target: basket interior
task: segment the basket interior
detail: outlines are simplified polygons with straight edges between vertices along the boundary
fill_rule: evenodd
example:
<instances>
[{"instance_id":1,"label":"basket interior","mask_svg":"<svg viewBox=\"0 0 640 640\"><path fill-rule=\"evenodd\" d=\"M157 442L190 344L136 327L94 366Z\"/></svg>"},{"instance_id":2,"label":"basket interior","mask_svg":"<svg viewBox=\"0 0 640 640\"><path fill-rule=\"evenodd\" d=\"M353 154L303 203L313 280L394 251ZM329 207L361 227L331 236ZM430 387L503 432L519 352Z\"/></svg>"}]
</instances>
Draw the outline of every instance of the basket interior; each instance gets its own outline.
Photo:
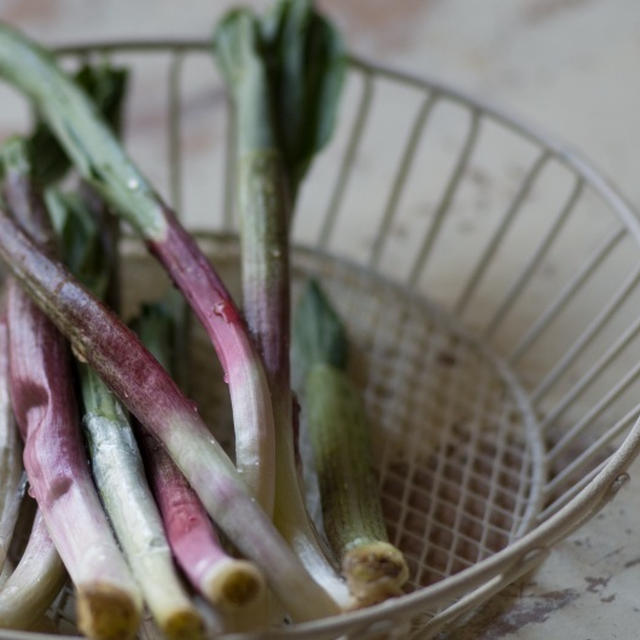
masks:
<instances>
[{"instance_id":1,"label":"basket interior","mask_svg":"<svg viewBox=\"0 0 640 640\"><path fill-rule=\"evenodd\" d=\"M353 354L351 365L370 416L383 508L390 538L405 554L412 574L407 592L426 586L473 565L508 545L510 541L531 527L539 500L543 455L531 409L514 379L506 375L491 354L438 309L358 267L314 251L300 250L293 253L294 296L309 276L319 277L348 326ZM233 427L228 393L219 363L204 331L194 322L189 354L191 391L203 417L221 443L233 453ZM164 273L142 247L130 243L123 264L123 312L126 318L137 312L141 303L159 298L170 285ZM237 293L239 268L238 243L229 237L201 236L200 241L233 293ZM73 593L68 588L42 623L44 629L50 624L60 632L75 633ZM304 407L301 418L304 430Z\"/></svg>"},{"instance_id":2,"label":"basket interior","mask_svg":"<svg viewBox=\"0 0 640 640\"><path fill-rule=\"evenodd\" d=\"M376 460L385 513L391 538L407 555L412 575L410 588L427 585L467 567L506 546L508 542L531 526L539 494L542 452L530 407L521 391L505 376L489 353L436 309L362 269L312 251L294 252L293 269L294 295L309 276L319 277L346 322L351 340L353 376L360 386L372 425ZM195 331L191 357L193 395L209 425L213 425L217 438L232 450L233 432L228 395L217 360L204 332L198 327ZM232 240L201 238L223 279L237 292L239 268L238 245ZM152 273L167 282L147 256L129 257L131 282L136 282L145 273L144 295L148 295ZM134 305L139 291L132 290L125 299ZM302 406L302 430L305 417Z\"/></svg>"}]
</instances>

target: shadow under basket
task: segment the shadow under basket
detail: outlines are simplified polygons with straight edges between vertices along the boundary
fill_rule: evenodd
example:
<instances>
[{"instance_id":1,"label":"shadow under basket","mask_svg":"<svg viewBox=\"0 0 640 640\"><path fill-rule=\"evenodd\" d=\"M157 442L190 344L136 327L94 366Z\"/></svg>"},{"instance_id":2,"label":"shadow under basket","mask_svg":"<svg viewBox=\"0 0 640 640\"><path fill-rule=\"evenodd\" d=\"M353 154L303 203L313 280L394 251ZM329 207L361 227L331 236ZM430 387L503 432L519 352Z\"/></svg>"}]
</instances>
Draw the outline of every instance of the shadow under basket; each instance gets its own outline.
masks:
<instances>
[{"instance_id":1,"label":"shadow under basket","mask_svg":"<svg viewBox=\"0 0 640 640\"><path fill-rule=\"evenodd\" d=\"M636 314L640 300L640 224L625 200L582 158L499 110L436 81L412 77L352 57L336 138L315 165L302 192L293 232L292 268L294 301L308 276L318 277L347 326L352 351L351 372L362 393L371 425L380 493L390 539L405 553L411 572L406 594L374 607L332 618L252 634L250 638L430 638L545 560L551 547L599 511L626 481L625 471L640 449L640 320ZM188 69L189 59L210 56L208 42L161 42L68 46L58 53L70 57L115 53L135 68L139 57L158 55L168 70L167 130L168 157L167 192L188 225L188 191L204 188L185 180L183 148L206 100L222 119L217 131L229 131L223 102L205 92L191 96ZM239 296L239 253L234 224L232 143L216 143L220 180L211 179L213 190L223 195L222 218L196 237L237 301ZM222 445L233 448L233 436L228 393L213 349L195 321L190 346L191 394ZM123 313L127 318L144 302L161 296L170 283L136 240L123 240ZM71 590L62 591L41 629L64 634L75 634ZM0 631L0 638L42 639L44 634ZM211 86L221 86L210 58Z\"/></svg>"}]
</instances>

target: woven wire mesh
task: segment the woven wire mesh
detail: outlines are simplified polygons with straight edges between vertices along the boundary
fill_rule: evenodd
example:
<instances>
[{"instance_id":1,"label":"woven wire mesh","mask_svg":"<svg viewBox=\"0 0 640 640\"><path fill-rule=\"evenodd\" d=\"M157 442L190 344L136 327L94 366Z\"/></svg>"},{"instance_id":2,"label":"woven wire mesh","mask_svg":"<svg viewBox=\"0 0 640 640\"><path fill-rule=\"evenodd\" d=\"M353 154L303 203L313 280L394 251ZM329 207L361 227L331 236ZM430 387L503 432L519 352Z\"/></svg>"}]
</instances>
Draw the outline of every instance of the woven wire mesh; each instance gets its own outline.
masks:
<instances>
[{"instance_id":1,"label":"woven wire mesh","mask_svg":"<svg viewBox=\"0 0 640 640\"><path fill-rule=\"evenodd\" d=\"M295 287L309 273L318 274L347 322L356 355L352 372L363 393L372 425L382 499L390 536L407 553L412 575L408 594L386 606L288 629L286 634L301 638L364 637L393 633L427 638L544 559L549 546L598 511L623 483L624 471L637 452L640 379L640 322L635 311L640 300L640 223L631 208L597 171L573 152L495 108L436 81L426 81L352 58L339 127L330 147L317 162L301 196L293 233L293 242L309 248L294 252ZM71 47L59 51L66 56L112 55L134 66L155 56L166 71L166 169L157 166L157 148L140 150L137 158L189 224L195 202L220 202L210 220L209 233L235 230L232 137L220 79L215 77L208 42L134 42ZM196 330L191 351L194 395L225 445L233 443L228 401L212 352ZM142 286L146 299L159 295L168 284L148 258L127 247L125 314L135 306ZM239 294L236 244L210 235L200 239L235 295ZM73 622L71 600L63 595L51 613L64 633ZM136 158L135 130L128 141ZM184 150L197 134L199 147ZM134 104L128 119L141 118Z\"/></svg>"}]
</instances>

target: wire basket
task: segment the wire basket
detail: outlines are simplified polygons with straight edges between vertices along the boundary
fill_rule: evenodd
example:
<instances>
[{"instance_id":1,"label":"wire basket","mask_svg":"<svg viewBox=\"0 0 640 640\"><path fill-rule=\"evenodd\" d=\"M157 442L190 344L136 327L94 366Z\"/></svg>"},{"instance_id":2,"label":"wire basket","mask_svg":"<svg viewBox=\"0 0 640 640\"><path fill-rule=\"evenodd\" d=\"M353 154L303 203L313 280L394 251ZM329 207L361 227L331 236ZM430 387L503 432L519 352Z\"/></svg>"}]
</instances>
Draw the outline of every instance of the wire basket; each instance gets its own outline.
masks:
<instances>
[{"instance_id":1,"label":"wire basket","mask_svg":"<svg viewBox=\"0 0 640 640\"><path fill-rule=\"evenodd\" d=\"M552 545L597 513L625 482L625 470L640 448L640 320L637 311L640 300L640 223L623 197L584 159L498 109L436 81L417 78L352 57L338 129L328 150L318 159L300 195L293 232L294 294L308 274L319 276L347 324L356 356L353 369L371 417L382 500L391 540L406 553L412 579L406 595L365 610L250 636L254 638L429 638L541 563ZM155 41L78 45L57 50L65 63L106 54L133 68L127 145L155 184L160 185L190 228L197 204L208 203L210 226L197 237L238 300L239 259L234 220L232 129L222 84L205 41ZM232 439L227 392L214 355L203 333L195 330L191 347L193 396L223 443ZM124 242L124 313L168 287L166 277L134 240ZM72 597L68 589L61 594L41 628L60 633L74 634ZM149 140L148 121L167 130L165 140ZM149 80L166 69L167 94ZM43 634L29 633L18 637L43 638ZM0 631L0 639L19 635Z\"/></svg>"}]
</instances>

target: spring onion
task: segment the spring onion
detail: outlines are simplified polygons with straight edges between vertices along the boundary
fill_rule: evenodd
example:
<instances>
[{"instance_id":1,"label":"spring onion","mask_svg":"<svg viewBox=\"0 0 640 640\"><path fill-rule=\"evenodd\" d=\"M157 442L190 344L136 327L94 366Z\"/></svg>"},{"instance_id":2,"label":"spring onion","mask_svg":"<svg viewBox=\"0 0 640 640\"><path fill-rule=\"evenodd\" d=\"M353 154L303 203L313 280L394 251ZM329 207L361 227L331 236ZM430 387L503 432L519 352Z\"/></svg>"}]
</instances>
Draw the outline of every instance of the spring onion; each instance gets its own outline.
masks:
<instances>
[{"instance_id":1,"label":"spring onion","mask_svg":"<svg viewBox=\"0 0 640 640\"><path fill-rule=\"evenodd\" d=\"M147 483L142 458L126 412L99 377L87 364L79 362L78 367L84 410L83 422L94 479L107 514L148 607L157 625L169 639L202 637L204 625L199 613L186 592L174 568L171 551L155 501ZM107 216L102 206L95 207L77 194L50 193L48 204L57 210L58 225L64 219L61 227L65 258L71 270L97 297L104 298L109 285L112 262L108 261L109 251L104 247L113 245L101 230L100 219Z\"/></svg>"},{"instance_id":2,"label":"spring onion","mask_svg":"<svg viewBox=\"0 0 640 640\"><path fill-rule=\"evenodd\" d=\"M304 291L298 306L294 324L293 343L296 363L300 369L299 376L303 383L304 407L319 485L324 527L330 544L339 558L351 591L364 605L399 595L408 577L408 568L402 553L388 542L372 463L370 435L363 406L356 389L347 374L348 345L345 328L316 281L311 281Z\"/></svg>"},{"instance_id":3,"label":"spring onion","mask_svg":"<svg viewBox=\"0 0 640 640\"><path fill-rule=\"evenodd\" d=\"M139 593L113 535L95 490L86 458L80 431L67 343L55 327L17 285L10 279L7 316L9 332L10 372L10 395L24 444L24 463L30 483L30 492L37 501L52 539L74 584L76 591L78 626L87 635L97 638L126 638L134 636L139 623L141 604ZM47 225L47 214L28 178L28 165L22 140L10 140L3 145L4 193L8 206L18 221L42 247L50 251L54 241Z\"/></svg>"},{"instance_id":4,"label":"spring onion","mask_svg":"<svg viewBox=\"0 0 640 640\"><path fill-rule=\"evenodd\" d=\"M297 472L289 359L290 331L289 251L288 240L293 201L314 154L328 141L333 127L344 70L344 52L339 35L325 19L314 11L310 2L285 0L279 3L261 20L248 9L233 10L222 19L214 34L216 58L226 80L235 112L237 199L241 222L242 274L244 310L248 325L263 358L272 395L276 444L276 489L274 521L285 538L317 581L324 586L342 608L350 608L353 603L343 583L321 548L307 514Z\"/></svg>"}]
</instances>

